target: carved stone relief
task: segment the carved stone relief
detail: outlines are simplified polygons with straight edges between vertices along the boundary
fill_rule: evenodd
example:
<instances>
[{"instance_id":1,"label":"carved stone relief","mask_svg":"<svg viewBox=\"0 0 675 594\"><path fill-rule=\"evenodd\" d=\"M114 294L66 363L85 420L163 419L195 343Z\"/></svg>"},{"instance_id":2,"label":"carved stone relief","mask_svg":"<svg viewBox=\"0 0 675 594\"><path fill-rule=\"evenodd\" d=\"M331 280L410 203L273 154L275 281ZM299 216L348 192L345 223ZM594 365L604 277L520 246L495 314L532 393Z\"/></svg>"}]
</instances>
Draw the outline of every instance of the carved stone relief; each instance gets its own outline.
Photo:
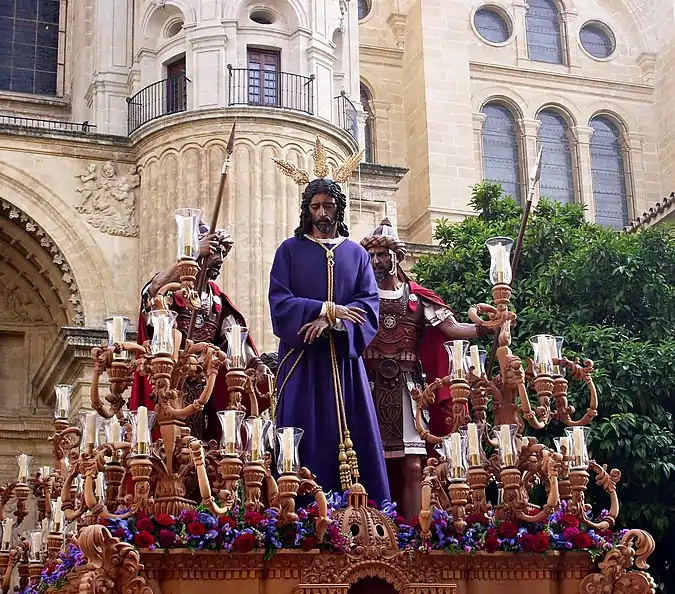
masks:
<instances>
[{"instance_id":1,"label":"carved stone relief","mask_svg":"<svg viewBox=\"0 0 675 594\"><path fill-rule=\"evenodd\" d=\"M68 286L70 293L69 301L72 303L74 312L72 324L76 326L82 326L84 323L84 317L81 299L78 288L71 269L64 255L51 238L32 218L28 216L6 201L0 199L0 215L4 216L15 223L23 227L30 234L35 237L45 251L50 254L54 263L58 266L62 273L62 279Z\"/></svg>"},{"instance_id":2,"label":"carved stone relief","mask_svg":"<svg viewBox=\"0 0 675 594\"><path fill-rule=\"evenodd\" d=\"M84 172L76 175L82 186L76 190L79 195L79 202L76 206L76 210L85 216L85 220L93 227L104 233L116 236L133 237L138 236L139 230L136 215L136 198L135 191L140 185L140 177L136 165L125 165L126 172L120 175L111 161L99 166L93 163L88 165Z\"/></svg>"},{"instance_id":3,"label":"carved stone relief","mask_svg":"<svg viewBox=\"0 0 675 594\"><path fill-rule=\"evenodd\" d=\"M31 296L20 290L20 288L13 284L7 275L0 274L0 321L13 323L14 322L30 323L43 322L47 321L43 310L32 301Z\"/></svg>"}]
</instances>

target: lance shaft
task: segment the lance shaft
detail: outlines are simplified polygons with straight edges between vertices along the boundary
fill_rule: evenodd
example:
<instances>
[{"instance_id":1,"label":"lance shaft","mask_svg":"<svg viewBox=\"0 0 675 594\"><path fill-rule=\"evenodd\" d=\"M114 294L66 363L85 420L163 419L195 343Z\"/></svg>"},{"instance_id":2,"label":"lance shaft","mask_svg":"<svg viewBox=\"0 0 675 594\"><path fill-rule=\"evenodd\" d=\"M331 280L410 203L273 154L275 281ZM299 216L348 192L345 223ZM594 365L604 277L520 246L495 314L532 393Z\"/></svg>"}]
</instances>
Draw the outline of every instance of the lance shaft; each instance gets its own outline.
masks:
<instances>
[{"instance_id":1,"label":"lance shaft","mask_svg":"<svg viewBox=\"0 0 675 594\"><path fill-rule=\"evenodd\" d=\"M535 191L539 181L541 168L541 163L543 148L540 148L533 170L533 174L530 177L530 185L521 223L514 250L511 262L512 275L510 284L512 285L515 278L519 262L525 232L530 214ZM498 329L493 339L492 348L488 365L485 376L489 377L493 367L497 349L499 344L500 329Z\"/></svg>"},{"instance_id":2,"label":"lance shaft","mask_svg":"<svg viewBox=\"0 0 675 594\"><path fill-rule=\"evenodd\" d=\"M236 120L233 124L226 149L226 157L222 167L216 200L209 228L209 234L215 233L216 228L224 195L227 187L228 170L230 165L230 159L233 151ZM206 289L208 280L208 271L207 266L210 254L199 257L200 269L195 284L195 288L198 296L201 301L202 292ZM197 308L191 310L191 317L187 335L188 340L192 337L195 328Z\"/></svg>"}]
</instances>

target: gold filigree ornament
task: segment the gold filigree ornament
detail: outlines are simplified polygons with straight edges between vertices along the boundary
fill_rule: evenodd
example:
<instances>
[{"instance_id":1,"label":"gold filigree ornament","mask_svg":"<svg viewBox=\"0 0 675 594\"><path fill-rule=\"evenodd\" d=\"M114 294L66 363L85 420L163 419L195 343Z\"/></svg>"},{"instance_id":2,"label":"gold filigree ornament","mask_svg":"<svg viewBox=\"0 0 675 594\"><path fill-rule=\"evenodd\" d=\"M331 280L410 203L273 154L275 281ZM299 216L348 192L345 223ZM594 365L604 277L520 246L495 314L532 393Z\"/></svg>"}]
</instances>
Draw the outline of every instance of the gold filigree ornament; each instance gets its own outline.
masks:
<instances>
[{"instance_id":1,"label":"gold filigree ornament","mask_svg":"<svg viewBox=\"0 0 675 594\"><path fill-rule=\"evenodd\" d=\"M347 181L358 167L363 158L364 152L362 149L360 152L353 154L349 157L338 167L333 169L331 179L337 183L343 183ZM289 162L275 157L271 158L283 174L289 177L299 185L305 185L311 182L310 177L308 172ZM314 162L314 174L316 178L324 179L329 177L329 169L327 161L325 148L317 136L312 154Z\"/></svg>"}]
</instances>

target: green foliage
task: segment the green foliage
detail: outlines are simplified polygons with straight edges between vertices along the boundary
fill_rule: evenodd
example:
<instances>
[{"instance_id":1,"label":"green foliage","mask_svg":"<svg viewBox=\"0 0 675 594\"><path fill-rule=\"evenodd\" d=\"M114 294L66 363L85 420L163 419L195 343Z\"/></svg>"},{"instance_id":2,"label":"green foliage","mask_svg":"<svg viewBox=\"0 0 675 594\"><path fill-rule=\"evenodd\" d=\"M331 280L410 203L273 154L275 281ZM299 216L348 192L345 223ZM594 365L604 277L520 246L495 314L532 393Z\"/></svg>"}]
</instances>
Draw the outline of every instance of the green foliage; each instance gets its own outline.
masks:
<instances>
[{"instance_id":1,"label":"green foliage","mask_svg":"<svg viewBox=\"0 0 675 594\"><path fill-rule=\"evenodd\" d=\"M619 520L623 526L647 529L657 540L657 554L652 566L672 589L674 577L666 569L675 547L675 261L675 232L666 226L629 235L586 222L581 204L562 205L543 198L531 213L513 286L513 305L518 314L518 324L513 333L512 350L521 357L531 355L527 338L542 332L565 336L565 355L594 359L597 369L595 378L600 400L599 415L591 426L591 452L597 461L623 472L619 493L622 505ZM471 204L479 214L454 225L441 221L435 233L443 252L422 257L413 270L420 283L438 292L457 312L464 312L475 302L490 302L489 257L484 241L493 236L517 237L523 210L513 199L503 197L500 185L484 181L473 189ZM583 385L572 385L570 401L580 411L585 411L588 398ZM545 442L564 431L556 422L536 436ZM596 493L598 506L606 506L604 495Z\"/></svg>"}]
</instances>

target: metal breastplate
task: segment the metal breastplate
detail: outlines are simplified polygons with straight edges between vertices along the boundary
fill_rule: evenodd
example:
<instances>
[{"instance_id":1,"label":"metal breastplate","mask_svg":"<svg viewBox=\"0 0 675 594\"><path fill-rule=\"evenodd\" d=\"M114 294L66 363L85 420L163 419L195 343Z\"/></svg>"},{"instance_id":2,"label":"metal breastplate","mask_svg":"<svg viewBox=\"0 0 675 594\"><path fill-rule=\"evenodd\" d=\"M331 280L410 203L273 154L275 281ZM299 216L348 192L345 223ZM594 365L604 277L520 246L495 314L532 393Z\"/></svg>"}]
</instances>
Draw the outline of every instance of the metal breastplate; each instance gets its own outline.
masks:
<instances>
[{"instance_id":1,"label":"metal breastplate","mask_svg":"<svg viewBox=\"0 0 675 594\"><path fill-rule=\"evenodd\" d=\"M191 338L196 342L214 342L217 335L220 312L215 309L212 291L210 289L202 294L202 307L197 311L195 319L195 326ZM178 329L185 335L187 335L191 319L191 310L183 307L175 307L177 314L176 324Z\"/></svg>"}]
</instances>

